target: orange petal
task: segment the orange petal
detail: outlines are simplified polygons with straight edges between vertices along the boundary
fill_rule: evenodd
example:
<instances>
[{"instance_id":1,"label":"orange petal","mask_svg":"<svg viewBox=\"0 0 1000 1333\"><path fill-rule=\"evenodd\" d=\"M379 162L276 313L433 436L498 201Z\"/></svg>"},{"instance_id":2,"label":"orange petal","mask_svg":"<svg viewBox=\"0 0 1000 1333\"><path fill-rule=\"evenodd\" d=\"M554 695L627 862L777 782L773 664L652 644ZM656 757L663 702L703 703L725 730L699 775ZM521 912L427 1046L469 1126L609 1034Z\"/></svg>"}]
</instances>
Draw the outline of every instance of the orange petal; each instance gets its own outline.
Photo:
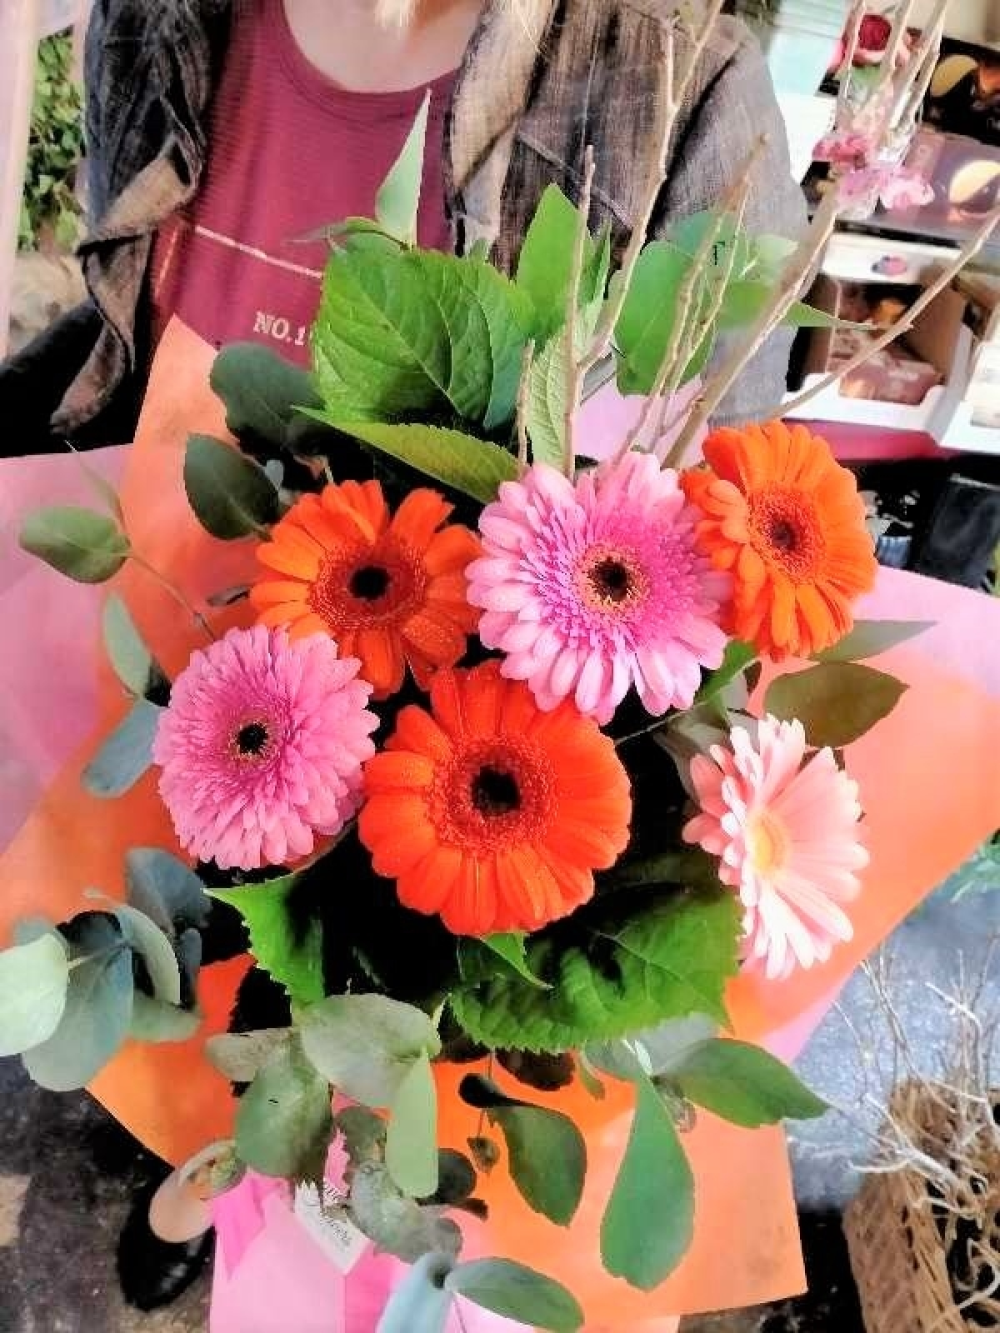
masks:
<instances>
[{"instance_id":1,"label":"orange petal","mask_svg":"<svg viewBox=\"0 0 1000 1333\"><path fill-rule=\"evenodd\" d=\"M376 629L360 630L357 637L357 653L362 663L361 676L371 684L376 698L396 692L402 687L405 665L398 636L390 630Z\"/></svg>"},{"instance_id":2,"label":"orange petal","mask_svg":"<svg viewBox=\"0 0 1000 1333\"><path fill-rule=\"evenodd\" d=\"M310 585L304 582L292 581L268 580L257 584L250 590L250 602L258 610L281 603L290 602L305 601L310 591Z\"/></svg>"},{"instance_id":3,"label":"orange petal","mask_svg":"<svg viewBox=\"0 0 1000 1333\"><path fill-rule=\"evenodd\" d=\"M451 525L435 535L428 546L424 558L425 567L430 575L435 578L441 575L465 569L470 562L482 553L481 545L475 534L460 525Z\"/></svg>"},{"instance_id":4,"label":"orange petal","mask_svg":"<svg viewBox=\"0 0 1000 1333\"><path fill-rule=\"evenodd\" d=\"M428 547L436 530L452 512L452 508L438 492L425 488L419 488L409 493L399 507L390 525L391 533L422 553Z\"/></svg>"},{"instance_id":5,"label":"orange petal","mask_svg":"<svg viewBox=\"0 0 1000 1333\"><path fill-rule=\"evenodd\" d=\"M464 862L463 854L455 847L439 845L411 870L399 878L396 891L403 905L426 914L433 914L439 912L454 890L455 884L463 872Z\"/></svg>"},{"instance_id":6,"label":"orange petal","mask_svg":"<svg viewBox=\"0 0 1000 1333\"><path fill-rule=\"evenodd\" d=\"M387 751L376 756L378 764L373 757L366 770L365 782L366 790L371 794L418 789L429 787L436 776L436 768L432 760L425 755L411 751Z\"/></svg>"},{"instance_id":7,"label":"orange petal","mask_svg":"<svg viewBox=\"0 0 1000 1333\"><path fill-rule=\"evenodd\" d=\"M416 648L420 654L441 666L451 666L464 655L467 645L466 635L450 620L429 608L410 617L403 628L402 635L405 643Z\"/></svg>"},{"instance_id":8,"label":"orange petal","mask_svg":"<svg viewBox=\"0 0 1000 1333\"><path fill-rule=\"evenodd\" d=\"M279 572L310 581L316 578L322 566L322 551L310 538L293 536L294 529L288 528L281 533L280 538L260 545L255 554L259 563Z\"/></svg>"},{"instance_id":9,"label":"orange petal","mask_svg":"<svg viewBox=\"0 0 1000 1333\"><path fill-rule=\"evenodd\" d=\"M441 910L442 920L447 928L457 934L483 936L506 927L498 926L498 911L496 874L490 861L466 856L460 871L453 883L452 891Z\"/></svg>"},{"instance_id":10,"label":"orange petal","mask_svg":"<svg viewBox=\"0 0 1000 1333\"><path fill-rule=\"evenodd\" d=\"M300 617L290 629L289 636L293 642L317 634L324 634L329 637L333 637L327 624L320 616L312 613Z\"/></svg>"},{"instance_id":11,"label":"orange petal","mask_svg":"<svg viewBox=\"0 0 1000 1333\"><path fill-rule=\"evenodd\" d=\"M398 841L411 835L420 836L420 832L429 822L426 804L421 796L394 792L390 794L374 794L365 804L359 816L359 833L362 843L372 854L374 867L378 873L382 848L392 848ZM372 780L377 782L378 762L385 756L375 755L366 769L366 783L369 770L375 770Z\"/></svg>"},{"instance_id":12,"label":"orange petal","mask_svg":"<svg viewBox=\"0 0 1000 1333\"><path fill-rule=\"evenodd\" d=\"M464 735L465 727L463 712L463 703L464 683L460 677L466 675L449 669L436 673L430 688L433 715L447 737L457 739Z\"/></svg>"},{"instance_id":13,"label":"orange petal","mask_svg":"<svg viewBox=\"0 0 1000 1333\"><path fill-rule=\"evenodd\" d=\"M389 744L393 749L407 750L426 756L436 764L448 763L452 755L452 747L448 738L431 715L419 707L411 705L403 709L397 718L396 731Z\"/></svg>"},{"instance_id":14,"label":"orange petal","mask_svg":"<svg viewBox=\"0 0 1000 1333\"><path fill-rule=\"evenodd\" d=\"M310 614L303 602L285 602L262 608L257 618L257 623L271 628L296 625L305 615Z\"/></svg>"}]
</instances>

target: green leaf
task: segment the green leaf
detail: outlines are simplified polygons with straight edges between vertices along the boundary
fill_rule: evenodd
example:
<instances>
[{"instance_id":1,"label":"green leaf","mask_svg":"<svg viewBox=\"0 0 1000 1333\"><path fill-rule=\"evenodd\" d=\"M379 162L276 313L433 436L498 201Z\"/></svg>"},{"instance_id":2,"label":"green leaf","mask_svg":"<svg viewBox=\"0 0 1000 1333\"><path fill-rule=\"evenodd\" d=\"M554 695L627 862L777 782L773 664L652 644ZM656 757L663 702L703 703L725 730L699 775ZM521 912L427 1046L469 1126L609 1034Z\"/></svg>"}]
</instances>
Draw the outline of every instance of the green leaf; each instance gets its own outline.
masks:
<instances>
[{"instance_id":1,"label":"green leaf","mask_svg":"<svg viewBox=\"0 0 1000 1333\"><path fill-rule=\"evenodd\" d=\"M149 769L153 761L153 744L163 709L144 699L138 699L123 720L104 743L99 751L83 771L82 784L91 795L108 799L115 798L130 790Z\"/></svg>"},{"instance_id":2,"label":"green leaf","mask_svg":"<svg viewBox=\"0 0 1000 1333\"><path fill-rule=\"evenodd\" d=\"M756 649L738 640L733 640L727 645L722 665L716 670L706 676L694 700L694 708L714 700L758 658Z\"/></svg>"},{"instance_id":3,"label":"green leaf","mask_svg":"<svg viewBox=\"0 0 1000 1333\"><path fill-rule=\"evenodd\" d=\"M524 239L519 259L516 278L518 288L530 298L534 310L533 335L538 343L553 340L566 325L569 283L572 275L573 259L580 223L580 212L556 185L550 184L544 193ZM597 243L587 234L579 304L586 310L598 306L604 294L610 267L610 235L603 232Z\"/></svg>"},{"instance_id":4,"label":"green leaf","mask_svg":"<svg viewBox=\"0 0 1000 1333\"><path fill-rule=\"evenodd\" d=\"M632 1080L644 1074L650 1077L658 1077L671 1072L679 1066L688 1052L694 1047L715 1037L719 1027L715 1020L705 1015L695 1014L687 1018L671 1020L653 1029L648 1029L630 1038L612 1043L591 1043L585 1049L586 1058L599 1069L619 1079ZM637 1051L641 1048L642 1059L637 1058Z\"/></svg>"},{"instance_id":5,"label":"green leaf","mask_svg":"<svg viewBox=\"0 0 1000 1333\"><path fill-rule=\"evenodd\" d=\"M715 1039L699 1043L686 1052L682 1060L670 1070L671 1078L686 1098L723 1119L748 1128L779 1123L782 1119L809 1119L821 1117L828 1108L826 1104L805 1087L791 1069L759 1047L736 1041Z\"/></svg>"},{"instance_id":6,"label":"green leaf","mask_svg":"<svg viewBox=\"0 0 1000 1333\"><path fill-rule=\"evenodd\" d=\"M213 363L210 379L212 388L226 406L226 426L236 438L255 437L287 449L304 426L298 408L318 408L321 402L311 375L260 344L243 342L224 347Z\"/></svg>"},{"instance_id":7,"label":"green leaf","mask_svg":"<svg viewBox=\"0 0 1000 1333\"><path fill-rule=\"evenodd\" d=\"M133 848L126 854L126 878L130 903L169 934L179 927L193 927L200 931L207 925L210 911L210 899L201 881L188 865L169 853L157 848Z\"/></svg>"},{"instance_id":8,"label":"green leaf","mask_svg":"<svg viewBox=\"0 0 1000 1333\"><path fill-rule=\"evenodd\" d=\"M492 935L480 939L464 938L459 940L458 949L459 968L465 982L476 982L487 979L496 971L497 959L504 965L503 971L510 969L530 984L545 990L550 989L549 984L534 974L528 964L526 953L526 937L523 933L513 932Z\"/></svg>"},{"instance_id":9,"label":"green leaf","mask_svg":"<svg viewBox=\"0 0 1000 1333\"><path fill-rule=\"evenodd\" d=\"M125 939L144 960L156 998L170 1005L180 1005L181 996L180 971L170 939L147 915L126 904L120 904L113 908Z\"/></svg>"},{"instance_id":10,"label":"green leaf","mask_svg":"<svg viewBox=\"0 0 1000 1333\"><path fill-rule=\"evenodd\" d=\"M668 852L645 858L638 858L621 861L611 872L610 881L616 888L629 887L674 885L714 892L719 889L718 860L696 847L677 852Z\"/></svg>"},{"instance_id":11,"label":"green leaf","mask_svg":"<svg viewBox=\"0 0 1000 1333\"><path fill-rule=\"evenodd\" d=\"M211 535L222 540L233 540L255 534L260 535L281 516L278 492L262 468L235 448L210 436L196 434L189 438L184 461L184 484L190 506L201 524Z\"/></svg>"},{"instance_id":12,"label":"green leaf","mask_svg":"<svg viewBox=\"0 0 1000 1333\"><path fill-rule=\"evenodd\" d=\"M768 688L765 698L765 711L782 720L801 720L809 743L814 746L840 748L857 740L894 709L908 687L902 682L887 674L860 664L835 662L821 664L800 672L779 676Z\"/></svg>"},{"instance_id":13,"label":"green leaf","mask_svg":"<svg viewBox=\"0 0 1000 1333\"><path fill-rule=\"evenodd\" d=\"M133 998L133 1007L129 1033L130 1037L136 1040L149 1043L171 1043L187 1041L195 1035L201 1025L202 1015L195 1010L187 1010L156 1000L136 991Z\"/></svg>"},{"instance_id":14,"label":"green leaf","mask_svg":"<svg viewBox=\"0 0 1000 1333\"><path fill-rule=\"evenodd\" d=\"M661 1284L677 1266L692 1243L694 1216L694 1179L673 1121L648 1077L638 1081L636 1110L623 1161L601 1227L601 1249L604 1266L612 1276L623 1278L633 1286L648 1292Z\"/></svg>"},{"instance_id":15,"label":"green leaf","mask_svg":"<svg viewBox=\"0 0 1000 1333\"><path fill-rule=\"evenodd\" d=\"M852 631L831 648L817 654L815 660L819 662L856 662L876 656L933 628L935 622L907 621L856 621Z\"/></svg>"},{"instance_id":16,"label":"green leaf","mask_svg":"<svg viewBox=\"0 0 1000 1333\"><path fill-rule=\"evenodd\" d=\"M463 1081L459 1092L464 1100L478 1109L486 1110L490 1122L500 1129L506 1141L510 1173L514 1183L530 1207L559 1225L568 1227L579 1206L586 1174L587 1154L585 1140L574 1122L562 1113L507 1097L493 1084L480 1076L469 1075Z\"/></svg>"},{"instance_id":17,"label":"green leaf","mask_svg":"<svg viewBox=\"0 0 1000 1333\"><path fill-rule=\"evenodd\" d=\"M105 602L102 619L104 643L109 660L120 681L134 695L140 698L148 696L151 691L166 684L166 678L142 638L124 601L117 594L111 593Z\"/></svg>"},{"instance_id":18,"label":"green leaf","mask_svg":"<svg viewBox=\"0 0 1000 1333\"><path fill-rule=\"evenodd\" d=\"M356 1166L369 1161L379 1162L383 1161L387 1130L386 1123L380 1116L366 1108L358 1106L347 1106L337 1113L334 1125L343 1136L345 1149L352 1164Z\"/></svg>"},{"instance_id":19,"label":"green leaf","mask_svg":"<svg viewBox=\"0 0 1000 1333\"><path fill-rule=\"evenodd\" d=\"M557 336L550 340L531 366L528 398L527 427L530 440L532 461L562 468L565 456L567 365L567 345L564 337Z\"/></svg>"},{"instance_id":20,"label":"green leaf","mask_svg":"<svg viewBox=\"0 0 1000 1333\"><path fill-rule=\"evenodd\" d=\"M308 1057L336 1088L353 1100L370 1107L392 1106L412 1065L424 1056L436 1057L441 1051L440 1037L430 1018L420 1009L377 994L336 995L303 1009L299 1019L303 1046Z\"/></svg>"},{"instance_id":21,"label":"green leaf","mask_svg":"<svg viewBox=\"0 0 1000 1333\"><path fill-rule=\"evenodd\" d=\"M431 1253L418 1259L405 1279L394 1289L377 1325L376 1333L444 1333L454 1297L444 1286L444 1281L453 1264L449 1257Z\"/></svg>"},{"instance_id":22,"label":"green leaf","mask_svg":"<svg viewBox=\"0 0 1000 1333\"><path fill-rule=\"evenodd\" d=\"M487 263L428 252L354 249L336 252L328 263L320 313L314 332L314 353L317 381L326 412L318 418L345 430L345 423L398 420L419 414L452 412L492 430L513 419L528 321L528 304L517 288Z\"/></svg>"},{"instance_id":23,"label":"green leaf","mask_svg":"<svg viewBox=\"0 0 1000 1333\"><path fill-rule=\"evenodd\" d=\"M251 950L259 965L282 985L294 1004L310 1004L321 999L325 993L322 954L322 923L313 917L303 929L293 919L289 904L298 877L293 874L269 882L233 890L212 890L209 896L234 907L240 912L249 933Z\"/></svg>"},{"instance_id":24,"label":"green leaf","mask_svg":"<svg viewBox=\"0 0 1000 1333\"><path fill-rule=\"evenodd\" d=\"M292 1037L292 1028L276 1028L240 1033L226 1033L210 1037L205 1044L205 1054L212 1065L229 1080L236 1083L250 1083L273 1056L276 1050L287 1043Z\"/></svg>"},{"instance_id":25,"label":"green leaf","mask_svg":"<svg viewBox=\"0 0 1000 1333\"><path fill-rule=\"evenodd\" d=\"M72 451L78 467L84 476L94 493L103 503L111 515L119 525L124 525L124 516L118 492L99 471L88 464L81 453L75 448L71 442L67 441L67 445ZM74 234L76 230L76 220L72 219Z\"/></svg>"},{"instance_id":26,"label":"green leaf","mask_svg":"<svg viewBox=\"0 0 1000 1333\"><path fill-rule=\"evenodd\" d=\"M672 338L679 311L678 294L692 264L691 257L668 241L654 241L645 247L636 266L635 274L616 331L616 346L619 350L618 387L623 394L648 394L652 389ZM686 382L702 371L713 344L710 337L705 339L683 372L681 382Z\"/></svg>"},{"instance_id":27,"label":"green leaf","mask_svg":"<svg viewBox=\"0 0 1000 1333\"><path fill-rule=\"evenodd\" d=\"M54 507L37 511L26 518L20 532L20 546L71 579L82 583L95 584L106 582L120 570L131 552L127 537L111 517L78 507Z\"/></svg>"},{"instance_id":28,"label":"green leaf","mask_svg":"<svg viewBox=\"0 0 1000 1333\"><path fill-rule=\"evenodd\" d=\"M517 464L514 456L491 442L475 438L458 431L419 424L392 424L364 422L334 422L331 417L322 417L340 429L442 483L469 495L485 504L495 499L500 483L517 478Z\"/></svg>"},{"instance_id":29,"label":"green leaf","mask_svg":"<svg viewBox=\"0 0 1000 1333\"><path fill-rule=\"evenodd\" d=\"M435 1082L427 1054L423 1051L410 1065L400 1081L391 1105L386 1144L386 1165L394 1182L403 1193L419 1198L431 1197L437 1190L439 1177L437 1134L437 1098Z\"/></svg>"},{"instance_id":30,"label":"green leaf","mask_svg":"<svg viewBox=\"0 0 1000 1333\"><path fill-rule=\"evenodd\" d=\"M236 1121L236 1147L239 1158L252 1168L266 1175L291 1179L311 1178L318 1164L324 1163L333 1130L330 1091L326 1081L313 1067L297 1042L291 1041L278 1047L240 1100Z\"/></svg>"},{"instance_id":31,"label":"green leaf","mask_svg":"<svg viewBox=\"0 0 1000 1333\"><path fill-rule=\"evenodd\" d=\"M376 199L376 218L387 234L411 247L417 245L417 223L422 184L430 97L429 91L425 96L416 120L396 161L378 192Z\"/></svg>"},{"instance_id":32,"label":"green leaf","mask_svg":"<svg viewBox=\"0 0 1000 1333\"><path fill-rule=\"evenodd\" d=\"M372 1162L361 1164L354 1172L350 1189L350 1213L357 1226L381 1249L412 1264L428 1253L454 1258L461 1248L462 1240L460 1229L435 1206L422 1206L402 1194L393 1183L385 1166Z\"/></svg>"},{"instance_id":33,"label":"green leaf","mask_svg":"<svg viewBox=\"0 0 1000 1333\"><path fill-rule=\"evenodd\" d=\"M552 1279L521 1264L502 1259L481 1259L462 1264L452 1269L445 1279L445 1288L492 1312L538 1329L549 1330L553 1333L574 1333L583 1326L584 1315L580 1305L568 1290Z\"/></svg>"},{"instance_id":34,"label":"green leaf","mask_svg":"<svg viewBox=\"0 0 1000 1333\"><path fill-rule=\"evenodd\" d=\"M571 1050L592 1041L609 1040L692 1013L706 1013L725 1023L724 989L738 968L739 910L733 894L720 889L713 892L671 891L665 896L651 891L646 901L631 894L609 894L561 928L553 927L530 938L527 947L527 961L533 972L553 987L545 993L514 975L495 977L475 987L456 990L450 999L455 1019L472 1039L492 1049Z\"/></svg>"},{"instance_id":35,"label":"green leaf","mask_svg":"<svg viewBox=\"0 0 1000 1333\"><path fill-rule=\"evenodd\" d=\"M88 1084L119 1049L129 1032L133 1006L132 954L122 938L116 921L101 913L87 913L75 919L67 931L71 938L71 967L64 1014L57 1028L49 1039L25 1053L23 1059L29 1076L44 1088L60 1092L76 1090Z\"/></svg>"},{"instance_id":36,"label":"green leaf","mask_svg":"<svg viewBox=\"0 0 1000 1333\"><path fill-rule=\"evenodd\" d=\"M66 949L60 936L53 932L44 934L32 941L0 953L0 1057L20 1054L48 1040L56 1030L65 1011L69 972Z\"/></svg>"}]
</instances>

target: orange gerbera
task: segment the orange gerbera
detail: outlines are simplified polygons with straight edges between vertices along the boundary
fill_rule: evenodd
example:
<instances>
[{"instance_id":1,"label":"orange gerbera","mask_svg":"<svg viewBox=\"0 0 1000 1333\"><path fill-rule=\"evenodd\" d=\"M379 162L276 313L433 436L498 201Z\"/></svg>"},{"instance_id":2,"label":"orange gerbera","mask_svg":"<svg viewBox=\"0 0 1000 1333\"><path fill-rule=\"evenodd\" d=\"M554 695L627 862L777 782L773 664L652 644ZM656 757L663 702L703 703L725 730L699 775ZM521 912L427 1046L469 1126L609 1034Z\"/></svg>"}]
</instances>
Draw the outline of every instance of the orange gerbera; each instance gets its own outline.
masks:
<instances>
[{"instance_id":1,"label":"orange gerbera","mask_svg":"<svg viewBox=\"0 0 1000 1333\"><path fill-rule=\"evenodd\" d=\"M705 443L706 468L687 473L683 479L684 490L705 516L699 527L699 541L717 568L731 572L733 583L727 630L778 661L790 655L810 656L837 643L853 626L852 601L873 586L877 567L854 475L837 464L826 441L802 427L773 422L762 426L718 430Z\"/></svg>"},{"instance_id":2,"label":"orange gerbera","mask_svg":"<svg viewBox=\"0 0 1000 1333\"><path fill-rule=\"evenodd\" d=\"M323 631L337 640L342 656L361 659L361 675L373 688L373 698L384 698L401 688L407 662L420 686L425 689L435 669L454 665L465 653L467 636L476 629L480 613L467 602L465 569L481 552L475 534L458 525L441 528L453 508L435 490L412 490L392 517L378 482L330 484L320 494L304 496L272 530L272 540L257 549L260 562L281 577L268 576L251 590L251 600L259 613L259 622L270 627L287 625L292 639Z\"/></svg>"},{"instance_id":3,"label":"orange gerbera","mask_svg":"<svg viewBox=\"0 0 1000 1333\"><path fill-rule=\"evenodd\" d=\"M366 802L360 817L360 835L379 874L395 879L402 904L428 915L439 913L448 928L457 934L482 936L497 932L533 931L568 914L593 896L593 870L610 867L627 845L631 812L629 779L611 740L569 702L542 713L525 683L504 680L495 661L472 670L438 673L431 687L431 714L414 706L403 709L386 750L369 761L365 775Z\"/></svg>"}]
</instances>

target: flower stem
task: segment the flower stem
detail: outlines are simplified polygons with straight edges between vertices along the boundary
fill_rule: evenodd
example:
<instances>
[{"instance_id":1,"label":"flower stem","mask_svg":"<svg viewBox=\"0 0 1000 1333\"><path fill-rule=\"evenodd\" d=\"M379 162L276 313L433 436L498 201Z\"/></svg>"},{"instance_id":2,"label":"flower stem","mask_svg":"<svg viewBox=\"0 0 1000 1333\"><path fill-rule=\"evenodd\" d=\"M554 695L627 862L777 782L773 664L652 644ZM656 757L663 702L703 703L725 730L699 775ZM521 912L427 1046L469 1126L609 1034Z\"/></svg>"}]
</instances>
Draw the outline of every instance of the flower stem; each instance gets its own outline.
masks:
<instances>
[{"instance_id":1,"label":"flower stem","mask_svg":"<svg viewBox=\"0 0 1000 1333\"><path fill-rule=\"evenodd\" d=\"M209 639L214 641L217 637L205 617L169 579L154 566L133 551L131 557L133 561L163 587L192 618L197 626L202 630Z\"/></svg>"},{"instance_id":2,"label":"flower stem","mask_svg":"<svg viewBox=\"0 0 1000 1333\"><path fill-rule=\"evenodd\" d=\"M666 725L666 719L662 717L645 727L615 740L615 749L619 748L629 742L664 729Z\"/></svg>"}]
</instances>

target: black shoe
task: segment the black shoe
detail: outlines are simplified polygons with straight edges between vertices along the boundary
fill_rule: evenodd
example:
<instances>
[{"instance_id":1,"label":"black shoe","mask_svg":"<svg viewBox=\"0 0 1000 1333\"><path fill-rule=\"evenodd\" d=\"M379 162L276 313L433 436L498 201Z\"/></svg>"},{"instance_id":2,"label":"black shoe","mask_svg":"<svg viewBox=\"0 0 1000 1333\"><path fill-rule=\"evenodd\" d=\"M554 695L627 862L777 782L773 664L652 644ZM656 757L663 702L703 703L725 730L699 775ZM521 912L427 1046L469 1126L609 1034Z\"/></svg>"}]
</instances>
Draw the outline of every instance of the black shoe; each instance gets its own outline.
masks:
<instances>
[{"instance_id":1,"label":"black shoe","mask_svg":"<svg viewBox=\"0 0 1000 1333\"><path fill-rule=\"evenodd\" d=\"M211 1229L186 1242L172 1243L161 1240L151 1229L149 1218L149 1206L158 1186L159 1181L143 1190L135 1200L120 1234L117 1253L117 1267L122 1293L129 1304L145 1312L168 1305L178 1298L197 1278L205 1267L212 1248L213 1233Z\"/></svg>"}]
</instances>

